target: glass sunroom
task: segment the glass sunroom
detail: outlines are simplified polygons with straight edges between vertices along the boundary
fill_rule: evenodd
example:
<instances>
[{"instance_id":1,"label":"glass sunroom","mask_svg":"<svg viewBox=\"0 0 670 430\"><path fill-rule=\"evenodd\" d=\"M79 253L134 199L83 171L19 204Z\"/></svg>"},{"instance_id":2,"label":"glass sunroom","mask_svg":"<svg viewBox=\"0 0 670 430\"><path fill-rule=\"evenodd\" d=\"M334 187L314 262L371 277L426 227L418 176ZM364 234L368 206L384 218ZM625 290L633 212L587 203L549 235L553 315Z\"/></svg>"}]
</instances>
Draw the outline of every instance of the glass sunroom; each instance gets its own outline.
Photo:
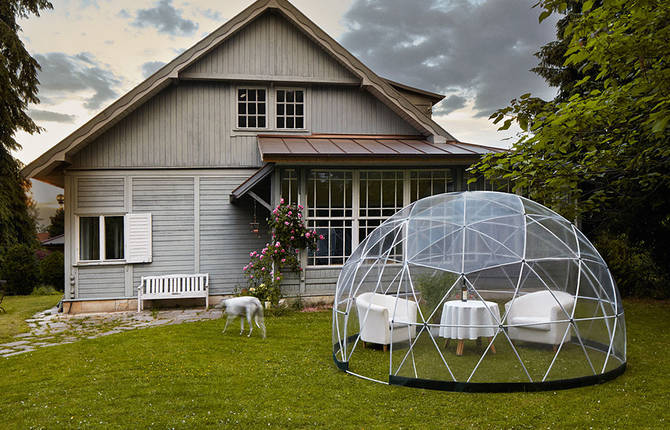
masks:
<instances>
[{"instance_id":1,"label":"glass sunroom","mask_svg":"<svg viewBox=\"0 0 670 430\"><path fill-rule=\"evenodd\" d=\"M615 377L624 371L626 363L626 335L624 313L616 285L605 263L588 239L569 222L549 209L517 195L495 192L462 192L442 194L418 200L401 210L367 235L344 265L338 280L333 313L333 357L337 366L348 373L385 383L457 391L520 391L557 389L599 383Z\"/></svg>"}]
</instances>

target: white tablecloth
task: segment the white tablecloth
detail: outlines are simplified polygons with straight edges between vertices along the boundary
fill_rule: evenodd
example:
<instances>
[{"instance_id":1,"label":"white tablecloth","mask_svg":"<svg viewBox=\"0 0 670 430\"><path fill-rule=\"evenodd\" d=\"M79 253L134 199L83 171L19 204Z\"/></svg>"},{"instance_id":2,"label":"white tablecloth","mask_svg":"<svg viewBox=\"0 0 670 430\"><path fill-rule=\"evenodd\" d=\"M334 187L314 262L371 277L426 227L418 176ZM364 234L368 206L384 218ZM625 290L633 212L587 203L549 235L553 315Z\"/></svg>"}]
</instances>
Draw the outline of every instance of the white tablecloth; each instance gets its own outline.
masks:
<instances>
[{"instance_id":1,"label":"white tablecloth","mask_svg":"<svg viewBox=\"0 0 670 430\"><path fill-rule=\"evenodd\" d=\"M496 331L500 320L500 315L498 305L493 302L483 302L479 300L469 300L465 302L458 300L444 302L441 320L441 326L438 333L440 337L455 339L468 339L473 340L479 337L493 337ZM490 327L476 327L478 326L492 326ZM487 305L489 309L485 309Z\"/></svg>"}]
</instances>

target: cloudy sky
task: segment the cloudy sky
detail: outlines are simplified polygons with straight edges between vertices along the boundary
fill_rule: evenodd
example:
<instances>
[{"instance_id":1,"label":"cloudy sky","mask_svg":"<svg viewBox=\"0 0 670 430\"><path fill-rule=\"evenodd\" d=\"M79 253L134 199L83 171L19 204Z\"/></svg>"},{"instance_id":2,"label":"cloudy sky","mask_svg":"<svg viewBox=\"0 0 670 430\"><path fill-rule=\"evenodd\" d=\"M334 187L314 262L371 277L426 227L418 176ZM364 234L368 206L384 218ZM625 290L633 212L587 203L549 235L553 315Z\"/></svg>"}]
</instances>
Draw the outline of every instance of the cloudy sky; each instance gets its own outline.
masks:
<instances>
[{"instance_id":1,"label":"cloudy sky","mask_svg":"<svg viewBox=\"0 0 670 430\"><path fill-rule=\"evenodd\" d=\"M509 146L509 134L499 133L488 119L489 115L518 95L529 92L542 97L551 97L554 92L528 70L537 64L533 53L541 46L554 38L554 21L550 19L538 24L539 10L530 8L537 0L292 0L293 4L381 76L444 94L448 97L435 111L435 119L454 136L463 141L497 146ZM54 10L21 22L23 29L21 37L28 49L41 65L40 105L31 107L32 118L46 130L38 135L18 134L18 141L24 146L16 155L25 163L30 162L168 61L218 27L250 4L253 0L53 0ZM56 190L44 187L35 188L35 196L40 201L49 200Z\"/></svg>"}]
</instances>

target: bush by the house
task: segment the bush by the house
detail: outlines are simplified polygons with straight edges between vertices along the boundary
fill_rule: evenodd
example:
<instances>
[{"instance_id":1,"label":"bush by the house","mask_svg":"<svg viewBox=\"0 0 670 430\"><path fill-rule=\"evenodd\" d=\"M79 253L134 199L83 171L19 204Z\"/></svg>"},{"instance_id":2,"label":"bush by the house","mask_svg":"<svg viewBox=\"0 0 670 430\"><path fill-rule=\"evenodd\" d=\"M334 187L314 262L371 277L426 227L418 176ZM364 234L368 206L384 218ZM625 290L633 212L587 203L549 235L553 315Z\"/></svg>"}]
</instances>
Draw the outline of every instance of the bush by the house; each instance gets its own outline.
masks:
<instances>
[{"instance_id":1,"label":"bush by the house","mask_svg":"<svg viewBox=\"0 0 670 430\"><path fill-rule=\"evenodd\" d=\"M31 293L31 295L36 296L42 296L53 295L57 293L56 289L51 285L48 285L42 284L36 287L35 287Z\"/></svg>"},{"instance_id":2,"label":"bush by the house","mask_svg":"<svg viewBox=\"0 0 670 430\"><path fill-rule=\"evenodd\" d=\"M26 295L31 293L38 282L38 276L39 274L37 261L32 248L23 244L18 244L9 247L0 258L0 278L7 281L6 290L7 294L20 295Z\"/></svg>"},{"instance_id":3,"label":"bush by the house","mask_svg":"<svg viewBox=\"0 0 670 430\"><path fill-rule=\"evenodd\" d=\"M59 291L63 291L65 279L64 268L64 257L63 253L59 251L55 251L44 257L39 263L40 281L44 284L53 286Z\"/></svg>"},{"instance_id":4,"label":"bush by the house","mask_svg":"<svg viewBox=\"0 0 670 430\"><path fill-rule=\"evenodd\" d=\"M644 297L651 298L666 298L670 296L670 275L656 264L649 249L645 247L643 243L632 243L626 234L615 235L606 233L598 236L595 242L598 250L607 263L622 296Z\"/></svg>"}]
</instances>

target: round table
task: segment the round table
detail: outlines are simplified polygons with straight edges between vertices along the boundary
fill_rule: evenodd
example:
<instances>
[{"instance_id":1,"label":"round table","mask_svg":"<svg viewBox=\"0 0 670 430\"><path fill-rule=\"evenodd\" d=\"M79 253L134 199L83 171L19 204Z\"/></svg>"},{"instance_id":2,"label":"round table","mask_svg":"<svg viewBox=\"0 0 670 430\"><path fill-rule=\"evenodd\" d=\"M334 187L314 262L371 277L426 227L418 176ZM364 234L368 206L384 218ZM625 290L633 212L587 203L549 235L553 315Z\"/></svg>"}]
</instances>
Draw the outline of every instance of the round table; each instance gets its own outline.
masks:
<instances>
[{"instance_id":1,"label":"round table","mask_svg":"<svg viewBox=\"0 0 670 430\"><path fill-rule=\"evenodd\" d=\"M444 302L441 320L441 326L439 330L439 336L447 339L444 346L446 347L450 339L458 339L458 344L456 352L458 356L463 354L464 344L464 339L477 340L481 337L490 338L494 336L500 321L500 315L497 303L487 301L473 300L464 301L458 300ZM495 347L491 344L491 351L495 353Z\"/></svg>"}]
</instances>

